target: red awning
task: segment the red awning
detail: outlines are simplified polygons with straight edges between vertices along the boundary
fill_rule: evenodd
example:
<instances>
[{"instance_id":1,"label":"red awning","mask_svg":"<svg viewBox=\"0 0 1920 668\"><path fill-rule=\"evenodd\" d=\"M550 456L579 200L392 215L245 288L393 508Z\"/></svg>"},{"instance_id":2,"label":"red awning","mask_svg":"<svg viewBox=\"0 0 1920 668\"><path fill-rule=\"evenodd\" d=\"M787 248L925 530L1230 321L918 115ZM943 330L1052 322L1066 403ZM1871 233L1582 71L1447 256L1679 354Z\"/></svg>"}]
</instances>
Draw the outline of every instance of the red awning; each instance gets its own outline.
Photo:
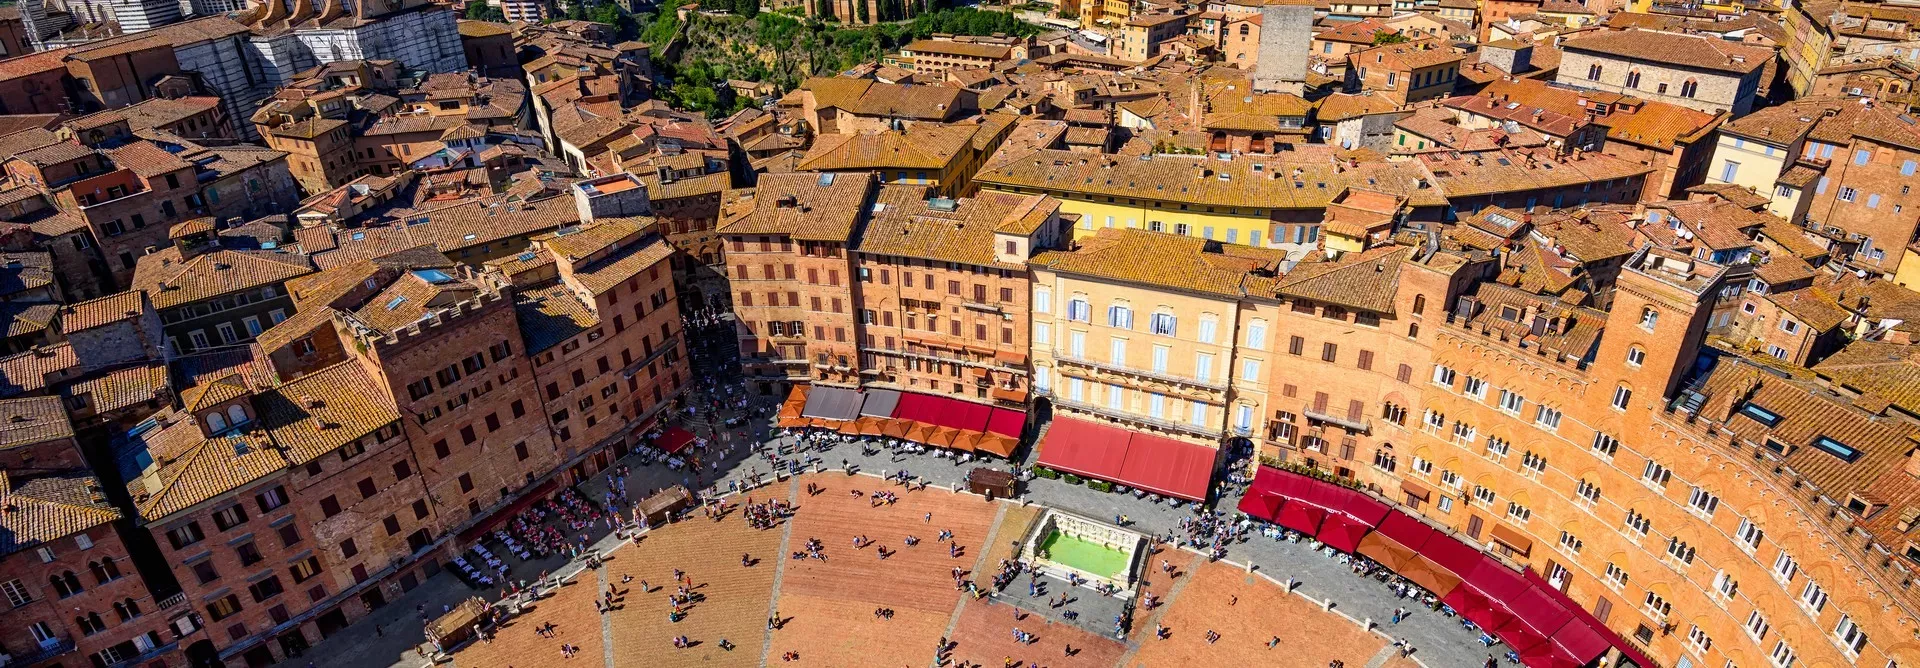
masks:
<instances>
[{"instance_id":1,"label":"red awning","mask_svg":"<svg viewBox=\"0 0 1920 668\"><path fill-rule=\"evenodd\" d=\"M1484 555L1475 548L1450 535L1437 533L1419 548L1422 555L1461 580L1465 580Z\"/></svg>"},{"instance_id":2,"label":"red awning","mask_svg":"<svg viewBox=\"0 0 1920 668\"><path fill-rule=\"evenodd\" d=\"M1331 512L1326 515L1316 536L1323 543L1340 551L1350 553L1354 552L1363 538L1371 531L1371 527L1344 513Z\"/></svg>"},{"instance_id":3,"label":"red awning","mask_svg":"<svg viewBox=\"0 0 1920 668\"><path fill-rule=\"evenodd\" d=\"M1123 464L1129 434L1120 428L1079 420L1055 417L1041 446L1040 464L1055 470L1107 480L1117 477Z\"/></svg>"},{"instance_id":4,"label":"red awning","mask_svg":"<svg viewBox=\"0 0 1920 668\"><path fill-rule=\"evenodd\" d=\"M1129 440L1118 482L1154 493L1200 502L1206 498L1219 451L1210 447L1182 442L1152 434L1134 433Z\"/></svg>"},{"instance_id":5,"label":"red awning","mask_svg":"<svg viewBox=\"0 0 1920 668\"><path fill-rule=\"evenodd\" d=\"M1285 527L1311 535L1316 533L1326 515L1326 511L1318 506L1298 500L1288 500L1282 507L1276 522Z\"/></svg>"},{"instance_id":6,"label":"red awning","mask_svg":"<svg viewBox=\"0 0 1920 668\"><path fill-rule=\"evenodd\" d=\"M1251 490L1243 497L1237 507L1239 511L1253 517L1270 522L1274 521L1280 512L1284 498L1278 495L1268 492L1262 492L1258 490Z\"/></svg>"},{"instance_id":7,"label":"red awning","mask_svg":"<svg viewBox=\"0 0 1920 668\"><path fill-rule=\"evenodd\" d=\"M669 454L676 454L683 449L696 438L692 432L678 426L668 428L660 437L655 440L654 445Z\"/></svg>"},{"instance_id":8,"label":"red awning","mask_svg":"<svg viewBox=\"0 0 1920 668\"><path fill-rule=\"evenodd\" d=\"M1338 496L1337 506L1329 509L1336 509L1359 523L1371 528L1378 526L1391 512L1390 506L1361 491L1341 488L1342 494Z\"/></svg>"},{"instance_id":9,"label":"red awning","mask_svg":"<svg viewBox=\"0 0 1920 668\"><path fill-rule=\"evenodd\" d=\"M1430 526L1411 516L1401 512L1391 512L1375 527L1377 531L1398 543L1419 552L1426 543L1438 532Z\"/></svg>"},{"instance_id":10,"label":"red awning","mask_svg":"<svg viewBox=\"0 0 1920 668\"><path fill-rule=\"evenodd\" d=\"M1026 418L1026 412L1000 408L994 408L987 422L985 431L1017 439L1021 437Z\"/></svg>"},{"instance_id":11,"label":"red awning","mask_svg":"<svg viewBox=\"0 0 1920 668\"><path fill-rule=\"evenodd\" d=\"M898 402L891 416L896 419L906 419L938 426L942 424L939 419L940 407L940 400L936 397L920 393L902 392Z\"/></svg>"},{"instance_id":12,"label":"red awning","mask_svg":"<svg viewBox=\"0 0 1920 668\"><path fill-rule=\"evenodd\" d=\"M989 419L994 409L987 405L943 397L938 399L942 402L941 413L942 420L938 424L958 429L980 432L986 431Z\"/></svg>"},{"instance_id":13,"label":"red awning","mask_svg":"<svg viewBox=\"0 0 1920 668\"><path fill-rule=\"evenodd\" d=\"M1145 434L1132 433L1119 428L1071 418L1055 418L1041 447L1040 464L1056 470L1118 483L1158 494L1191 500L1205 499L1218 453L1215 449Z\"/></svg>"},{"instance_id":14,"label":"red awning","mask_svg":"<svg viewBox=\"0 0 1920 668\"><path fill-rule=\"evenodd\" d=\"M1572 619L1553 634L1551 640L1559 653L1584 665L1603 655L1609 646L1617 649L1630 661L1639 666L1657 665L1650 661L1635 647L1623 640L1590 612L1572 601L1531 570L1523 572L1523 577L1537 587L1541 587L1562 599Z\"/></svg>"},{"instance_id":15,"label":"red awning","mask_svg":"<svg viewBox=\"0 0 1920 668\"><path fill-rule=\"evenodd\" d=\"M1544 640L1568 623L1572 618L1565 605L1556 599L1557 590L1543 589L1541 585L1529 583L1529 588L1516 597L1508 599L1504 602L1517 616L1518 622L1527 632Z\"/></svg>"}]
</instances>

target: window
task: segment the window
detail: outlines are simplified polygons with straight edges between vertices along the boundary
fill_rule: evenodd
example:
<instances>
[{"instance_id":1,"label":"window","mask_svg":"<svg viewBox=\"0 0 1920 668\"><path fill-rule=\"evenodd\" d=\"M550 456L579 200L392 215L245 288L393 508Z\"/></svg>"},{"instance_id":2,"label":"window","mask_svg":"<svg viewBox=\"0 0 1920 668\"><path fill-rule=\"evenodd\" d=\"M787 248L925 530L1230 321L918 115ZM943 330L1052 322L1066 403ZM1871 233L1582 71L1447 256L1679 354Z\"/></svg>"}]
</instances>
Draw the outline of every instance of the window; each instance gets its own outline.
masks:
<instances>
[{"instance_id":1,"label":"window","mask_svg":"<svg viewBox=\"0 0 1920 668\"><path fill-rule=\"evenodd\" d=\"M1578 502L1589 509L1598 502L1601 496L1601 491L1598 486L1587 480L1582 479L1577 482L1575 491Z\"/></svg>"},{"instance_id":2,"label":"window","mask_svg":"<svg viewBox=\"0 0 1920 668\"><path fill-rule=\"evenodd\" d=\"M1653 309L1649 308L1643 308L1639 323L1642 328L1651 331L1656 327L1659 317L1659 313Z\"/></svg>"},{"instance_id":3,"label":"window","mask_svg":"<svg viewBox=\"0 0 1920 668\"><path fill-rule=\"evenodd\" d=\"M1432 379L1435 384L1445 386L1451 388L1454 382L1456 375L1454 370L1442 365L1435 365Z\"/></svg>"},{"instance_id":4,"label":"window","mask_svg":"<svg viewBox=\"0 0 1920 668\"><path fill-rule=\"evenodd\" d=\"M1828 595L1820 585L1810 579L1803 588L1799 597L1801 606L1811 614L1817 616L1823 609L1828 600Z\"/></svg>"},{"instance_id":5,"label":"window","mask_svg":"<svg viewBox=\"0 0 1920 668\"><path fill-rule=\"evenodd\" d=\"M1643 470L1642 481L1663 490L1671 478L1671 471L1656 462L1649 460Z\"/></svg>"},{"instance_id":6,"label":"window","mask_svg":"<svg viewBox=\"0 0 1920 668\"><path fill-rule=\"evenodd\" d=\"M246 522L248 518L242 506L235 504L214 513L213 518L216 525L222 531L230 529Z\"/></svg>"},{"instance_id":7,"label":"window","mask_svg":"<svg viewBox=\"0 0 1920 668\"><path fill-rule=\"evenodd\" d=\"M1650 531L1650 520L1635 510L1629 509L1626 514L1624 525L1628 530L1630 538L1637 538L1646 536Z\"/></svg>"},{"instance_id":8,"label":"window","mask_svg":"<svg viewBox=\"0 0 1920 668\"><path fill-rule=\"evenodd\" d=\"M1562 419L1562 412L1540 404L1536 409L1535 424L1550 431L1556 431Z\"/></svg>"},{"instance_id":9,"label":"window","mask_svg":"<svg viewBox=\"0 0 1920 668\"><path fill-rule=\"evenodd\" d=\"M1741 165L1739 162L1729 160L1724 162L1720 180L1727 183L1735 183L1738 171Z\"/></svg>"},{"instance_id":10,"label":"window","mask_svg":"<svg viewBox=\"0 0 1920 668\"><path fill-rule=\"evenodd\" d=\"M1256 319L1250 322L1247 333L1245 345L1250 348L1263 349L1265 344L1267 325L1264 320Z\"/></svg>"},{"instance_id":11,"label":"window","mask_svg":"<svg viewBox=\"0 0 1920 668\"><path fill-rule=\"evenodd\" d=\"M1769 656L1771 663L1778 668L1787 668L1793 665L1797 658L1792 648L1783 640L1777 642Z\"/></svg>"},{"instance_id":12,"label":"window","mask_svg":"<svg viewBox=\"0 0 1920 668\"><path fill-rule=\"evenodd\" d=\"M1085 298L1076 296L1068 301L1068 319L1072 321L1085 322L1089 322L1090 312L1090 305Z\"/></svg>"},{"instance_id":13,"label":"window","mask_svg":"<svg viewBox=\"0 0 1920 668\"><path fill-rule=\"evenodd\" d=\"M1857 658L1864 648L1867 642L1867 634L1847 615L1843 614L1833 633L1851 657Z\"/></svg>"},{"instance_id":14,"label":"window","mask_svg":"<svg viewBox=\"0 0 1920 668\"><path fill-rule=\"evenodd\" d=\"M1485 380L1472 376L1468 376L1463 384L1462 391L1466 396L1479 400L1484 400L1487 391L1488 385Z\"/></svg>"},{"instance_id":15,"label":"window","mask_svg":"<svg viewBox=\"0 0 1920 668\"><path fill-rule=\"evenodd\" d=\"M1530 509L1515 502L1510 501L1508 505L1506 515L1510 520L1523 525L1530 521L1531 514Z\"/></svg>"},{"instance_id":16,"label":"window","mask_svg":"<svg viewBox=\"0 0 1920 668\"><path fill-rule=\"evenodd\" d=\"M1798 570L1797 563L1792 557L1785 552L1781 552L1777 557L1772 568L1775 579L1783 583L1791 582Z\"/></svg>"},{"instance_id":17,"label":"window","mask_svg":"<svg viewBox=\"0 0 1920 668\"><path fill-rule=\"evenodd\" d=\"M1718 496L1708 492L1701 487L1695 486L1691 488L1688 504L1689 511L1704 518L1711 518L1718 506L1719 502Z\"/></svg>"},{"instance_id":18,"label":"window","mask_svg":"<svg viewBox=\"0 0 1920 668\"><path fill-rule=\"evenodd\" d=\"M1473 491L1474 498L1484 504L1491 505L1496 500L1497 496L1493 489L1482 486L1476 485Z\"/></svg>"},{"instance_id":19,"label":"window","mask_svg":"<svg viewBox=\"0 0 1920 668\"><path fill-rule=\"evenodd\" d=\"M266 491L256 495L256 502L262 513L266 513L283 506L288 502L287 494L283 486L277 486Z\"/></svg>"},{"instance_id":20,"label":"window","mask_svg":"<svg viewBox=\"0 0 1920 668\"><path fill-rule=\"evenodd\" d=\"M1202 316L1198 322L1198 329L1197 333L1198 339L1201 343L1211 344L1215 342L1216 332L1218 323L1216 318L1212 316Z\"/></svg>"},{"instance_id":21,"label":"window","mask_svg":"<svg viewBox=\"0 0 1920 668\"><path fill-rule=\"evenodd\" d=\"M1426 475L1431 475L1433 470L1432 462L1418 456L1411 457L1411 467L1413 471Z\"/></svg>"},{"instance_id":22,"label":"window","mask_svg":"<svg viewBox=\"0 0 1920 668\"><path fill-rule=\"evenodd\" d=\"M1477 427L1462 421L1455 421L1452 430L1452 438L1454 442L1462 445L1475 443L1477 439ZM1498 438L1489 439L1488 451L1489 457L1495 454L1495 443L1500 443Z\"/></svg>"},{"instance_id":23,"label":"window","mask_svg":"<svg viewBox=\"0 0 1920 668\"><path fill-rule=\"evenodd\" d=\"M1818 436L1812 444L1815 448L1849 463L1854 462L1862 456L1862 452L1826 436Z\"/></svg>"},{"instance_id":24,"label":"window","mask_svg":"<svg viewBox=\"0 0 1920 668\"><path fill-rule=\"evenodd\" d=\"M1524 396L1506 389L1502 389L1499 393L1498 398L1498 409L1513 415L1518 415L1524 405L1525 400Z\"/></svg>"},{"instance_id":25,"label":"window","mask_svg":"<svg viewBox=\"0 0 1920 668\"><path fill-rule=\"evenodd\" d=\"M1693 545L1688 545L1688 541L1683 541L1677 536L1667 537L1667 556L1693 566Z\"/></svg>"},{"instance_id":26,"label":"window","mask_svg":"<svg viewBox=\"0 0 1920 668\"><path fill-rule=\"evenodd\" d=\"M1757 609L1751 612L1744 626L1746 633L1756 641L1762 641L1770 629L1770 625L1764 616Z\"/></svg>"},{"instance_id":27,"label":"window","mask_svg":"<svg viewBox=\"0 0 1920 668\"><path fill-rule=\"evenodd\" d=\"M1252 382L1258 382L1260 378L1260 374L1261 360L1245 359L1242 364L1241 375L1241 380Z\"/></svg>"},{"instance_id":28,"label":"window","mask_svg":"<svg viewBox=\"0 0 1920 668\"><path fill-rule=\"evenodd\" d=\"M1164 336L1176 336L1176 320L1174 315L1167 313L1155 313L1151 319L1151 333Z\"/></svg>"},{"instance_id":29,"label":"window","mask_svg":"<svg viewBox=\"0 0 1920 668\"><path fill-rule=\"evenodd\" d=\"M1764 532L1749 520L1742 518L1734 536L1744 550L1750 553L1757 548L1764 538Z\"/></svg>"},{"instance_id":30,"label":"window","mask_svg":"<svg viewBox=\"0 0 1920 668\"><path fill-rule=\"evenodd\" d=\"M1596 432L1591 447L1593 452L1604 459L1611 460L1617 452L1619 445L1618 440L1603 432Z\"/></svg>"},{"instance_id":31,"label":"window","mask_svg":"<svg viewBox=\"0 0 1920 668\"><path fill-rule=\"evenodd\" d=\"M1609 562L1605 570L1603 578L1609 588L1619 591L1626 585L1630 578L1627 572L1614 563Z\"/></svg>"},{"instance_id":32,"label":"window","mask_svg":"<svg viewBox=\"0 0 1920 668\"><path fill-rule=\"evenodd\" d=\"M1563 530L1560 535L1559 542L1562 549L1567 553L1577 555L1583 547L1583 542L1573 534Z\"/></svg>"},{"instance_id":33,"label":"window","mask_svg":"<svg viewBox=\"0 0 1920 668\"><path fill-rule=\"evenodd\" d=\"M1695 97L1699 85L1697 81L1693 79L1689 79L1683 82L1680 91L1680 97L1691 98Z\"/></svg>"},{"instance_id":34,"label":"window","mask_svg":"<svg viewBox=\"0 0 1920 668\"><path fill-rule=\"evenodd\" d=\"M1632 393L1631 388L1623 385L1617 387L1612 399L1611 404L1614 409L1623 411L1628 407Z\"/></svg>"},{"instance_id":35,"label":"window","mask_svg":"<svg viewBox=\"0 0 1920 668\"><path fill-rule=\"evenodd\" d=\"M1854 202L1857 197L1857 189L1847 186L1842 186L1839 191L1838 200L1846 202Z\"/></svg>"},{"instance_id":36,"label":"window","mask_svg":"<svg viewBox=\"0 0 1920 668\"><path fill-rule=\"evenodd\" d=\"M1714 591L1724 600L1730 600L1738 590L1738 582L1726 571L1723 569L1717 573L1712 586Z\"/></svg>"},{"instance_id":37,"label":"window","mask_svg":"<svg viewBox=\"0 0 1920 668\"><path fill-rule=\"evenodd\" d=\"M236 595L229 594L228 596L210 603L207 607L211 620L217 621L234 615L242 610Z\"/></svg>"},{"instance_id":38,"label":"window","mask_svg":"<svg viewBox=\"0 0 1920 668\"><path fill-rule=\"evenodd\" d=\"M1637 345L1630 347L1626 355L1626 363L1630 366L1638 368L1643 365L1645 360L1646 354L1644 349Z\"/></svg>"},{"instance_id":39,"label":"window","mask_svg":"<svg viewBox=\"0 0 1920 668\"><path fill-rule=\"evenodd\" d=\"M1691 627L1687 637L1688 644L1691 649L1696 652L1702 654L1706 653L1712 646L1712 639L1696 625Z\"/></svg>"},{"instance_id":40,"label":"window","mask_svg":"<svg viewBox=\"0 0 1920 668\"><path fill-rule=\"evenodd\" d=\"M1523 452L1522 465L1524 470L1531 472L1529 475L1536 478L1539 474L1544 473L1547 467L1547 459L1543 456L1530 451Z\"/></svg>"},{"instance_id":41,"label":"window","mask_svg":"<svg viewBox=\"0 0 1920 668\"><path fill-rule=\"evenodd\" d=\"M1337 344L1330 342L1323 343L1322 360L1331 363L1337 361L1338 353L1337 355L1338 348Z\"/></svg>"},{"instance_id":42,"label":"window","mask_svg":"<svg viewBox=\"0 0 1920 668\"><path fill-rule=\"evenodd\" d=\"M1130 307L1120 305L1109 306L1108 313L1108 326L1121 329L1131 329L1132 313Z\"/></svg>"},{"instance_id":43,"label":"window","mask_svg":"<svg viewBox=\"0 0 1920 668\"><path fill-rule=\"evenodd\" d=\"M168 530L167 535L172 546L175 551L198 542L204 539L204 535L197 522L189 522L188 524Z\"/></svg>"},{"instance_id":44,"label":"window","mask_svg":"<svg viewBox=\"0 0 1920 668\"><path fill-rule=\"evenodd\" d=\"M19 579L12 579L0 584L0 593L3 593L12 607L21 607L30 603L35 599Z\"/></svg>"},{"instance_id":45,"label":"window","mask_svg":"<svg viewBox=\"0 0 1920 668\"><path fill-rule=\"evenodd\" d=\"M1672 612L1672 605L1656 592L1649 591L1643 602L1643 607L1649 615L1657 621L1664 621Z\"/></svg>"},{"instance_id":46,"label":"window","mask_svg":"<svg viewBox=\"0 0 1920 668\"><path fill-rule=\"evenodd\" d=\"M1589 80L1598 81L1602 74L1603 70L1601 65L1597 64L1591 64L1588 70L1587 77Z\"/></svg>"}]
</instances>

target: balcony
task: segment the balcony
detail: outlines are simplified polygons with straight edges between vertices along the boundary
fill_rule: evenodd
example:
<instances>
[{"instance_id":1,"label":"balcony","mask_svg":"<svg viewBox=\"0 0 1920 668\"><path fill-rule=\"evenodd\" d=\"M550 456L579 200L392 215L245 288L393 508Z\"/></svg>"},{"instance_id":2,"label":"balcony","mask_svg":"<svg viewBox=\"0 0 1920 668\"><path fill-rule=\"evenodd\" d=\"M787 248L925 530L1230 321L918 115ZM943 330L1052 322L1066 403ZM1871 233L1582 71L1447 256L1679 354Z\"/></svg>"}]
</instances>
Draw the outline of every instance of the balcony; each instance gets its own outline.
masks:
<instances>
[{"instance_id":1,"label":"balcony","mask_svg":"<svg viewBox=\"0 0 1920 668\"><path fill-rule=\"evenodd\" d=\"M1362 418L1357 421L1321 411L1314 410L1310 404L1302 409L1302 413L1309 419L1314 421L1332 424L1360 434L1370 434L1370 420Z\"/></svg>"},{"instance_id":2,"label":"balcony","mask_svg":"<svg viewBox=\"0 0 1920 668\"><path fill-rule=\"evenodd\" d=\"M8 661L0 662L0 665L15 665L26 666L36 664L75 650L75 643L70 635L62 635L48 640L41 641L35 653L28 655L11 657Z\"/></svg>"},{"instance_id":3,"label":"balcony","mask_svg":"<svg viewBox=\"0 0 1920 668\"><path fill-rule=\"evenodd\" d=\"M1210 428L1117 410L1056 395L1052 398L1055 405L1081 412L1099 416L1115 422L1148 427L1218 440L1223 434L1223 429Z\"/></svg>"},{"instance_id":4,"label":"balcony","mask_svg":"<svg viewBox=\"0 0 1920 668\"><path fill-rule=\"evenodd\" d=\"M1212 379L1204 379L1161 371L1148 370L1097 361L1056 348L1053 353L1056 359L1074 365L1112 373L1207 389L1217 391L1224 391L1228 388L1226 378Z\"/></svg>"},{"instance_id":5,"label":"balcony","mask_svg":"<svg viewBox=\"0 0 1920 668\"><path fill-rule=\"evenodd\" d=\"M884 348L867 346L860 349L862 353L918 359L924 361L943 362L985 369L994 369L1023 374L1027 373L1027 369L1023 366L1010 365L997 359L980 360L935 352L930 350L912 351L890 348Z\"/></svg>"}]
</instances>

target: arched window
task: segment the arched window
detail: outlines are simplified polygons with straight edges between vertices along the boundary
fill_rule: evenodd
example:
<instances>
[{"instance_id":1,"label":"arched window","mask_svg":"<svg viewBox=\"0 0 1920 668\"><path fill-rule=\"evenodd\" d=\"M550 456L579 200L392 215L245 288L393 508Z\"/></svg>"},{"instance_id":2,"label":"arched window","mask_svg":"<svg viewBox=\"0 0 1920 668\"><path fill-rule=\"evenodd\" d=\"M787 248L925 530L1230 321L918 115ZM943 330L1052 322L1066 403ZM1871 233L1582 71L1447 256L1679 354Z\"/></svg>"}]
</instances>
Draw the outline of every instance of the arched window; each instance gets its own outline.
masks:
<instances>
[{"instance_id":1,"label":"arched window","mask_svg":"<svg viewBox=\"0 0 1920 668\"><path fill-rule=\"evenodd\" d=\"M118 579L121 575L111 556L99 561L88 562L90 571L98 583L103 584Z\"/></svg>"},{"instance_id":2,"label":"arched window","mask_svg":"<svg viewBox=\"0 0 1920 668\"><path fill-rule=\"evenodd\" d=\"M1641 76L1640 72L1637 70L1631 70L1627 76L1626 81L1626 87L1637 89L1639 85Z\"/></svg>"},{"instance_id":3,"label":"arched window","mask_svg":"<svg viewBox=\"0 0 1920 668\"><path fill-rule=\"evenodd\" d=\"M1635 367L1639 367L1644 364L1646 353L1645 349L1638 345L1632 345L1626 353L1626 363L1630 366Z\"/></svg>"},{"instance_id":4,"label":"arched window","mask_svg":"<svg viewBox=\"0 0 1920 668\"><path fill-rule=\"evenodd\" d=\"M1655 310L1651 308L1643 308L1639 324L1644 329L1651 330L1655 328L1660 314Z\"/></svg>"},{"instance_id":5,"label":"arched window","mask_svg":"<svg viewBox=\"0 0 1920 668\"><path fill-rule=\"evenodd\" d=\"M1590 80L1598 81L1602 73L1602 66L1598 64L1592 64L1589 68L1587 78Z\"/></svg>"},{"instance_id":6,"label":"arched window","mask_svg":"<svg viewBox=\"0 0 1920 668\"><path fill-rule=\"evenodd\" d=\"M66 598L80 593L84 590L78 577L71 571L64 571L63 573L49 577L50 583L60 598Z\"/></svg>"},{"instance_id":7,"label":"arched window","mask_svg":"<svg viewBox=\"0 0 1920 668\"><path fill-rule=\"evenodd\" d=\"M1425 296L1422 294L1416 294L1412 307L1412 314L1419 315L1423 313L1426 302Z\"/></svg>"},{"instance_id":8,"label":"arched window","mask_svg":"<svg viewBox=\"0 0 1920 668\"><path fill-rule=\"evenodd\" d=\"M241 406L237 405L230 405L227 410L228 420L231 425L238 426L248 422L249 418L245 410Z\"/></svg>"},{"instance_id":9,"label":"arched window","mask_svg":"<svg viewBox=\"0 0 1920 668\"><path fill-rule=\"evenodd\" d=\"M141 615L142 613L136 601L131 598L127 598L122 601L113 603L114 610L122 622L128 621Z\"/></svg>"},{"instance_id":10,"label":"arched window","mask_svg":"<svg viewBox=\"0 0 1920 668\"><path fill-rule=\"evenodd\" d=\"M1243 23L1238 27L1239 35L1246 36L1250 34L1250 25Z\"/></svg>"},{"instance_id":11,"label":"arched window","mask_svg":"<svg viewBox=\"0 0 1920 668\"><path fill-rule=\"evenodd\" d=\"M227 426L226 421L222 415L217 412L206 414L205 418L208 427L211 432L217 433L225 430Z\"/></svg>"},{"instance_id":12,"label":"arched window","mask_svg":"<svg viewBox=\"0 0 1920 668\"><path fill-rule=\"evenodd\" d=\"M1680 93L1680 97L1691 98L1696 96L1698 84L1697 80L1691 78L1681 84Z\"/></svg>"},{"instance_id":13,"label":"arched window","mask_svg":"<svg viewBox=\"0 0 1920 668\"><path fill-rule=\"evenodd\" d=\"M1410 323L1408 327L1408 332L1407 336L1410 338L1417 338L1419 335L1419 327L1417 323Z\"/></svg>"}]
</instances>

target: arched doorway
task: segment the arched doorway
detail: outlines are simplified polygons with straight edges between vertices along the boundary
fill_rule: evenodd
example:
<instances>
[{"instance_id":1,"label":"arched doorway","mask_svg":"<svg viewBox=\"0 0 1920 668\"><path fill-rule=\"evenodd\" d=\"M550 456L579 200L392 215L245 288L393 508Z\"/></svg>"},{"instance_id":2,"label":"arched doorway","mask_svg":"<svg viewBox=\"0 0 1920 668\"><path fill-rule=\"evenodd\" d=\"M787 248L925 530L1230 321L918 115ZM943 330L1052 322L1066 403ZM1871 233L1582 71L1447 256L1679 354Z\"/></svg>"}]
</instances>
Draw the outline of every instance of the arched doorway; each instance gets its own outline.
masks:
<instances>
[{"instance_id":1,"label":"arched doorway","mask_svg":"<svg viewBox=\"0 0 1920 668\"><path fill-rule=\"evenodd\" d=\"M219 659L218 652L211 640L202 639L191 644L184 650L190 667L197 668L225 668L224 662Z\"/></svg>"}]
</instances>

